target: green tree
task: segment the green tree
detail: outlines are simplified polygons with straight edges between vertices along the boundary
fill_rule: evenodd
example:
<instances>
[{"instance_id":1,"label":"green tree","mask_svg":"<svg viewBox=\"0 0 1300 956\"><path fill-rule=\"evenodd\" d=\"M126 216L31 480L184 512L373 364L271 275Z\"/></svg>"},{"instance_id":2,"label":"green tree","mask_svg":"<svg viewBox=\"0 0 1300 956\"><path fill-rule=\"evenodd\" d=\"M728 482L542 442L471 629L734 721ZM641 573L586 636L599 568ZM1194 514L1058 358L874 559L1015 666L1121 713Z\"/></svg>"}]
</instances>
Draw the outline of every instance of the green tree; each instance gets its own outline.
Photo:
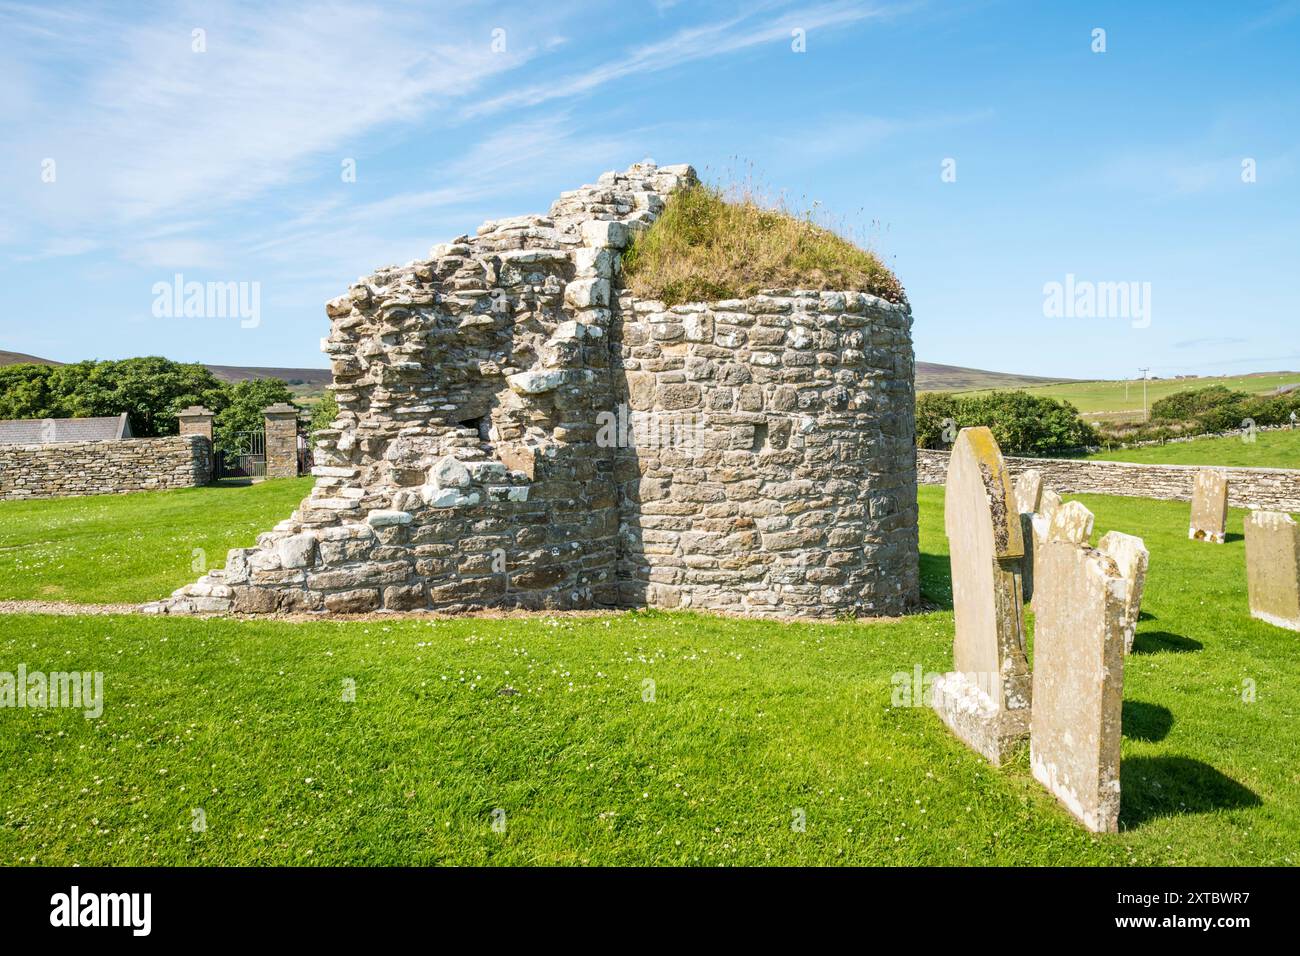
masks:
<instances>
[{"instance_id":1,"label":"green tree","mask_svg":"<svg viewBox=\"0 0 1300 956\"><path fill-rule=\"evenodd\" d=\"M55 368L50 377L50 390L60 417L105 416L127 413L133 434L139 438L177 433L176 412L189 404L203 404L218 412L225 404L225 386L201 364L175 362L159 357L143 357L116 361L85 361Z\"/></svg>"},{"instance_id":2,"label":"green tree","mask_svg":"<svg viewBox=\"0 0 1300 956\"><path fill-rule=\"evenodd\" d=\"M949 393L939 392L926 392L919 395L916 402L916 440L918 447L935 449L946 447L951 444L951 437L945 438L944 432L950 422L955 423L958 417L958 399Z\"/></svg>"},{"instance_id":3,"label":"green tree","mask_svg":"<svg viewBox=\"0 0 1300 956\"><path fill-rule=\"evenodd\" d=\"M294 404L292 393L284 382L278 379L256 379L229 383L226 387L226 404L214 417L214 440L216 445L224 449L228 456L236 453L241 444L240 434L260 430L264 427L263 410L270 405L282 402Z\"/></svg>"},{"instance_id":4,"label":"green tree","mask_svg":"<svg viewBox=\"0 0 1300 956\"><path fill-rule=\"evenodd\" d=\"M0 367L0 419L23 419L61 417L50 382L54 367L45 365L25 363Z\"/></svg>"},{"instance_id":5,"label":"green tree","mask_svg":"<svg viewBox=\"0 0 1300 956\"><path fill-rule=\"evenodd\" d=\"M995 391L986 394L971 396L925 393L917 401L917 442L920 447L937 448L946 447L952 442L943 434L949 422L957 428L983 425L990 428L1003 453L1041 455L1093 445L1099 440L1093 428L1080 417L1077 409L1070 403L1021 391Z\"/></svg>"}]
</instances>

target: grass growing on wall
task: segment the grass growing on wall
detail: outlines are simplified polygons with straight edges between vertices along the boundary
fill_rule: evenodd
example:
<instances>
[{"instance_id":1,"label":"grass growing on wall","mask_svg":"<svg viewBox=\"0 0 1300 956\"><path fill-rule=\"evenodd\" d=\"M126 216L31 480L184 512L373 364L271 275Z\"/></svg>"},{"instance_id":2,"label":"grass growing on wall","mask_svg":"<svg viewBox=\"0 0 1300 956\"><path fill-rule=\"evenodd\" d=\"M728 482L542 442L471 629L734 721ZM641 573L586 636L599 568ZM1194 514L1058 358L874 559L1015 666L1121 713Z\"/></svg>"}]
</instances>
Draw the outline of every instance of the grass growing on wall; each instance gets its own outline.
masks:
<instances>
[{"instance_id":1,"label":"grass growing on wall","mask_svg":"<svg viewBox=\"0 0 1300 956\"><path fill-rule=\"evenodd\" d=\"M1240 510L1231 511L1226 545L1186 540L1187 504L1087 495L1101 534L1112 528L1142 534L1153 554L1135 652L1125 659L1121 833L1105 837L1084 832L1031 777L1025 753L999 770L962 746L925 707L896 706L894 675L945 670L951 663L953 625L941 488L921 488L922 590L938 610L888 622L780 623L655 612L575 617L292 623L268 621L0 616L0 670L97 670L104 674L104 713L92 721L77 711L0 708L0 864L1003 864L1298 864L1300 841L1300 666L1295 635L1248 617ZM172 533L157 525L133 547L166 555ZM18 570L28 590L58 579L55 568L45 564ZM118 596L137 591L132 564L113 576ZM256 497L244 496L244 521L264 526ZM504 833L491 828L496 809L505 811ZM355 701L344 699L344 680L355 681ZM207 830L194 830L195 810L203 810Z\"/></svg>"},{"instance_id":2,"label":"grass growing on wall","mask_svg":"<svg viewBox=\"0 0 1300 956\"><path fill-rule=\"evenodd\" d=\"M671 304L752 296L762 289L774 288L864 291L898 303L904 292L897 278L873 253L860 248L834 232L785 209L764 207L749 193L729 202L720 189L698 183L674 194L653 226L638 237L622 259L627 286L638 296Z\"/></svg>"}]
</instances>

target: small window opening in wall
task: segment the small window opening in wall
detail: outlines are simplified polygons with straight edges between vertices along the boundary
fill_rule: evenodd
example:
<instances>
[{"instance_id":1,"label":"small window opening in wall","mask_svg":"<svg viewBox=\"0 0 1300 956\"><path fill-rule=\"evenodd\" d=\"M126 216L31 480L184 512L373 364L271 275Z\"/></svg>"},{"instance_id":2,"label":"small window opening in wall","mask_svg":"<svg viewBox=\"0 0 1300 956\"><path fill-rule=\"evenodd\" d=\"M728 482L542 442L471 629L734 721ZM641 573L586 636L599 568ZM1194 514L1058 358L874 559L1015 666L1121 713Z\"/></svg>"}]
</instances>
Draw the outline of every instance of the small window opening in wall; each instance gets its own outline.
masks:
<instances>
[{"instance_id":1,"label":"small window opening in wall","mask_svg":"<svg viewBox=\"0 0 1300 956\"><path fill-rule=\"evenodd\" d=\"M763 451L767 444L768 434L768 426L765 422L755 425L754 432L754 438L752 447L752 451L757 452Z\"/></svg>"},{"instance_id":2,"label":"small window opening in wall","mask_svg":"<svg viewBox=\"0 0 1300 956\"><path fill-rule=\"evenodd\" d=\"M462 419L457 423L459 427L473 430L477 432L481 441L489 441L491 424L490 417L485 415Z\"/></svg>"}]
</instances>

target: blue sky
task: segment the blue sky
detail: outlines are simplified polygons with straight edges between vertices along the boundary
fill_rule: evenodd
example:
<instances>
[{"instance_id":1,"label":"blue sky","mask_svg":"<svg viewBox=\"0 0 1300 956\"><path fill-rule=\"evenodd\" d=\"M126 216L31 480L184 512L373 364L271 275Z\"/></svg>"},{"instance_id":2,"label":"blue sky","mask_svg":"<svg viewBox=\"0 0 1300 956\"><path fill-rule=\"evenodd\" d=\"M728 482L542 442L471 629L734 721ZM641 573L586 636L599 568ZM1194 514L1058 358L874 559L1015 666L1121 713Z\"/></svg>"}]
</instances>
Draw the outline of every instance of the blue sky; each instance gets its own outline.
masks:
<instances>
[{"instance_id":1,"label":"blue sky","mask_svg":"<svg viewBox=\"0 0 1300 956\"><path fill-rule=\"evenodd\" d=\"M768 191L826 210L839 227L882 254L909 289L918 359L1014 372L1081 377L1125 377L1148 365L1154 375L1300 369L1300 3L826 2L395 2L28 5L0 1L0 276L5 292L0 347L66 361L148 354L209 363L323 367L324 301L379 265L407 262L489 218L544 210L559 192L641 159L691 163L715 181L753 171ZM186 281L259 283L260 321L155 316L155 285L180 273ZM1131 282L1149 290L1149 319L1046 315L1044 285L1073 275L1080 282ZM1105 30L1105 52L1093 52L1095 28ZM796 53L791 31L804 30L806 50ZM1254 161L1255 182L1243 182L1243 160ZM356 182L341 175L345 161L355 161Z\"/></svg>"}]
</instances>

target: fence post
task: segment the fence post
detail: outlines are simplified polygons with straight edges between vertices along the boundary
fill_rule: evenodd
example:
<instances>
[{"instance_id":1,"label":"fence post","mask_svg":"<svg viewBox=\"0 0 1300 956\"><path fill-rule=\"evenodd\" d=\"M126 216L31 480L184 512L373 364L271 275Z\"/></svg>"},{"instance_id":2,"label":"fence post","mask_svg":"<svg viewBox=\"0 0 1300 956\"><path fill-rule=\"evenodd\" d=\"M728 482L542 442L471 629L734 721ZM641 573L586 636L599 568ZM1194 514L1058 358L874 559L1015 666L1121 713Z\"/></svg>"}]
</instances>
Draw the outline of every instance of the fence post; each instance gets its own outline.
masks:
<instances>
[{"instance_id":1,"label":"fence post","mask_svg":"<svg viewBox=\"0 0 1300 956\"><path fill-rule=\"evenodd\" d=\"M200 405L192 405L178 412L179 435L199 435L205 439L206 451L206 473L202 483L212 482L215 471L215 453L213 439L213 424L214 412Z\"/></svg>"},{"instance_id":2,"label":"fence post","mask_svg":"<svg viewBox=\"0 0 1300 956\"><path fill-rule=\"evenodd\" d=\"M266 478L294 477L298 476L297 430L297 409L288 403L277 403L264 409Z\"/></svg>"}]
</instances>

